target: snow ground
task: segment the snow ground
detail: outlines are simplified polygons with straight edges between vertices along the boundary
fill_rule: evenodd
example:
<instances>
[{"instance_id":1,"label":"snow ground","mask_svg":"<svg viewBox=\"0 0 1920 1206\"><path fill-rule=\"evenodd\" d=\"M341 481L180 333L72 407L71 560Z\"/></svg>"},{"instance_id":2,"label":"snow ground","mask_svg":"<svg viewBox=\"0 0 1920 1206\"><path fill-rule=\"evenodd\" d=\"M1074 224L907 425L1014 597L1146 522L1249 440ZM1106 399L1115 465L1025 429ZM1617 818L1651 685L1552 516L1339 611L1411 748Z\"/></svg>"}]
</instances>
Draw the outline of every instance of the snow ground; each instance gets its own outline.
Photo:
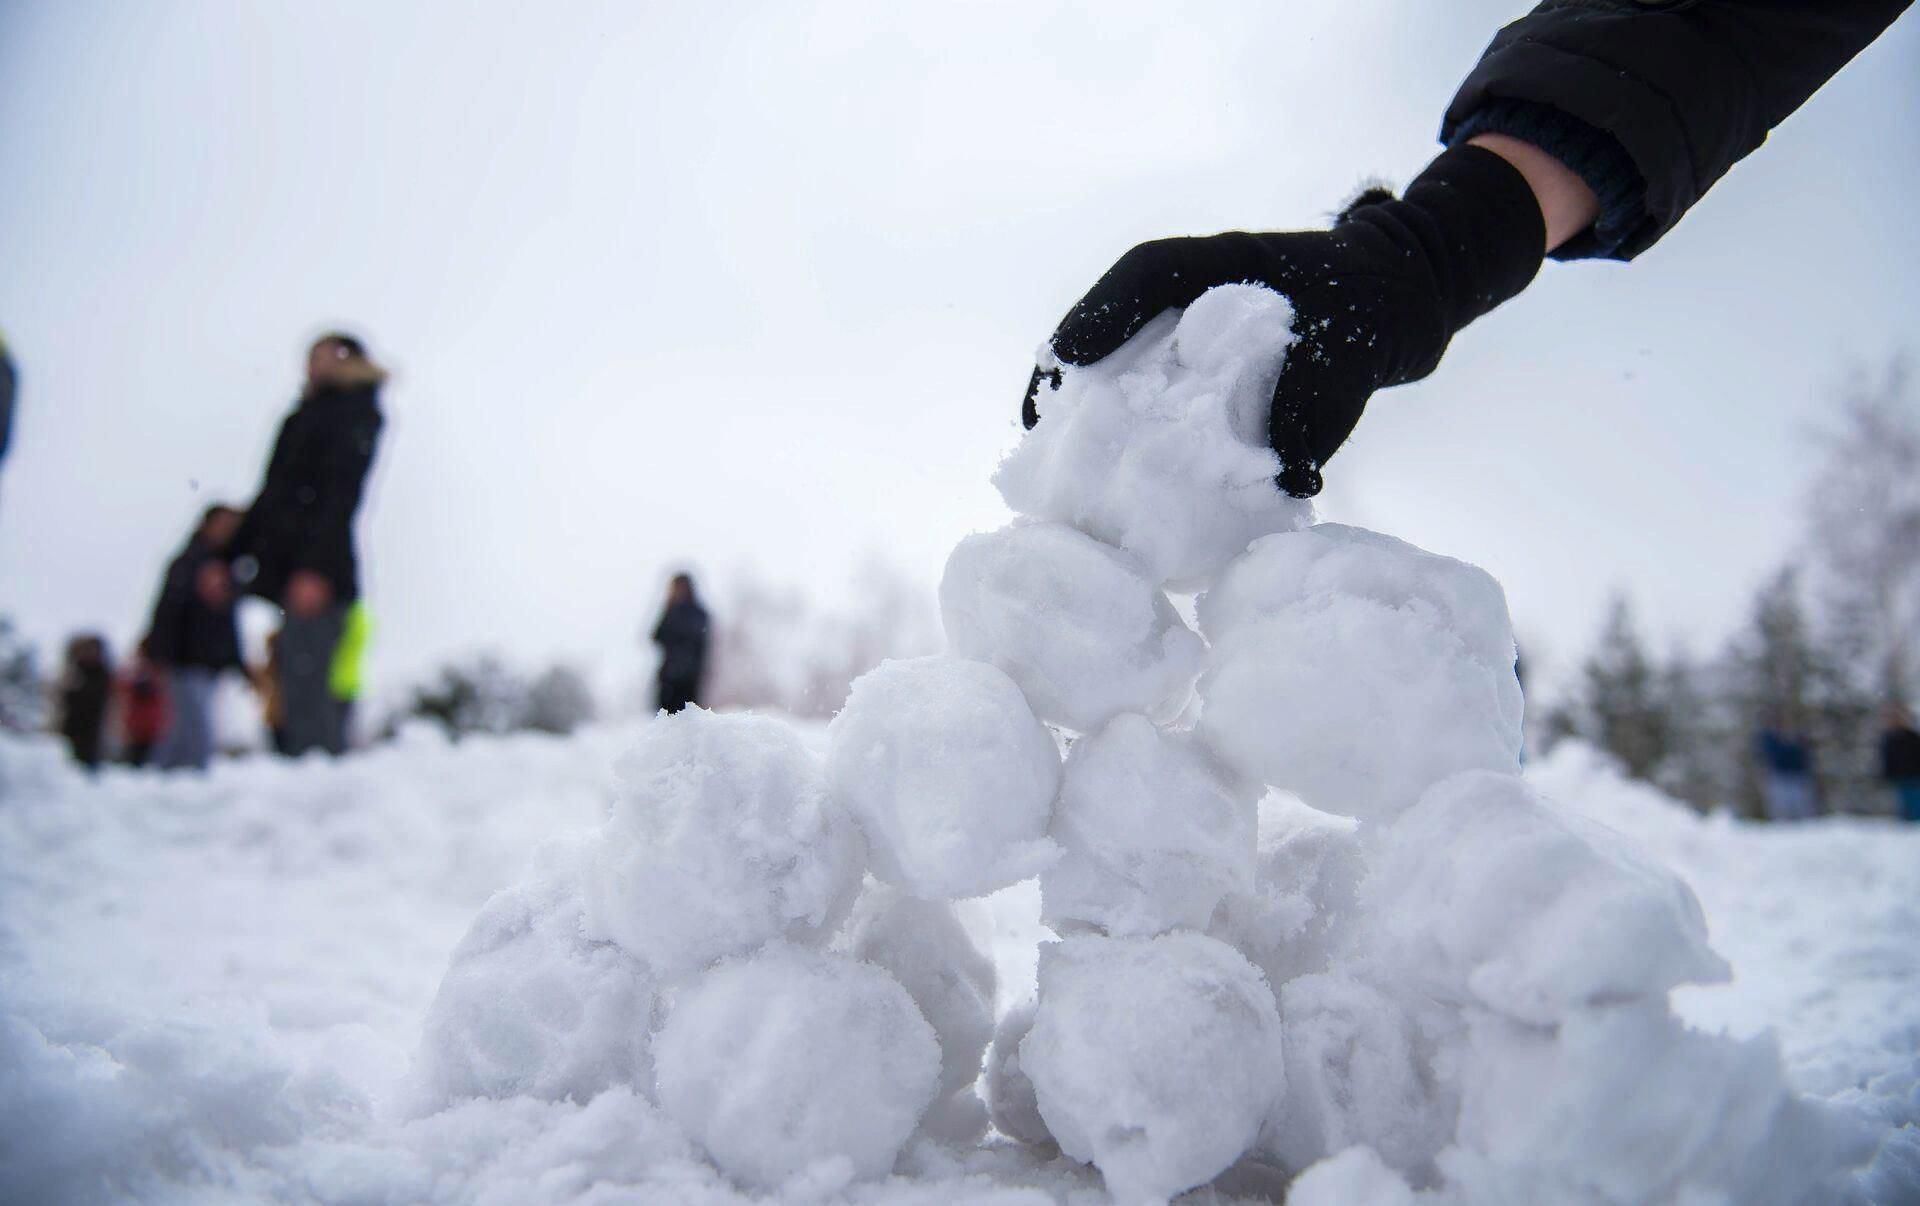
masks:
<instances>
[{"instance_id":1,"label":"snow ground","mask_svg":"<svg viewBox=\"0 0 1920 1206\"><path fill-rule=\"evenodd\" d=\"M253 760L224 764L204 779L110 770L93 782L72 771L48 741L0 742L0 1202L725 1202L751 1200L709 1168L656 1109L624 1088L588 1102L475 1101L420 1119L403 1115L399 1090L449 953L490 893L517 880L537 842L602 819L617 757L635 738L633 726L600 728L567 740L527 736L449 746L423 736L338 763ZM1891 1131L1920 1117L1920 829L1843 818L1787 829L1699 818L1571 749L1529 770L1533 783L1563 805L1631 834L1693 886L1706 910L1714 945L1736 969L1731 984L1676 991L1675 1004L1693 1024L1745 1036L1773 1028L1800 1091L1857 1105ZM790 1201L1090 1203L1105 1201L1097 1174L1004 1145L963 1155L922 1141L909 1149L890 1180L848 1186L846 1170L827 1167L783 1191ZM1029 882L965 911L999 962L1001 1010L1023 998L1033 979L1039 896ZM1278 1197L1283 1182L1243 1167L1197 1200ZM1920 1182L1894 1181L1895 1200L1920 1201Z\"/></svg>"}]
</instances>

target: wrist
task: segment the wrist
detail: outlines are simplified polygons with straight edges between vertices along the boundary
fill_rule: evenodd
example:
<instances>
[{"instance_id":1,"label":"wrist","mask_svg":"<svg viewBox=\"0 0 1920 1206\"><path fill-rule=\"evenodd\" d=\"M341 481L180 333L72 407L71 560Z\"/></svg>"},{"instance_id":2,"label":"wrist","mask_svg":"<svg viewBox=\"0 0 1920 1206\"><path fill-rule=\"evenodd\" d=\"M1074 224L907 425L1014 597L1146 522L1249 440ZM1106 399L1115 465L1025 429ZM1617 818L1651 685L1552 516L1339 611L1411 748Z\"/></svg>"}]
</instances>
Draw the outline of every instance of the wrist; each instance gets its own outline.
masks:
<instances>
[{"instance_id":1,"label":"wrist","mask_svg":"<svg viewBox=\"0 0 1920 1206\"><path fill-rule=\"evenodd\" d=\"M1550 252L1591 227L1599 216L1600 206L1597 194L1582 176L1540 147L1509 134L1489 132L1474 135L1466 144L1490 151L1511 165L1526 181L1540 210L1545 231L1545 249Z\"/></svg>"}]
</instances>

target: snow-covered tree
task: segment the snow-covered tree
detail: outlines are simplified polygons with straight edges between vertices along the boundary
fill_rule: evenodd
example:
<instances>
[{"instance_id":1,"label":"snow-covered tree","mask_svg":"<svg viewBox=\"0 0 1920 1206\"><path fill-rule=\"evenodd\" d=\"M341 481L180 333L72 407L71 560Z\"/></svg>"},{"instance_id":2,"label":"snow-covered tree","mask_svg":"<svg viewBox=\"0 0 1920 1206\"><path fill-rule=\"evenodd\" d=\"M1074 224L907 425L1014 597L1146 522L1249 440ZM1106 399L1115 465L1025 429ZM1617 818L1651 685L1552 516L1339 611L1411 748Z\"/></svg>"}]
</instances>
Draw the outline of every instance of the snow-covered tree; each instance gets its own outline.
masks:
<instances>
[{"instance_id":1,"label":"snow-covered tree","mask_svg":"<svg viewBox=\"0 0 1920 1206\"><path fill-rule=\"evenodd\" d=\"M568 734L594 718L597 708L590 688L581 674L568 665L554 665L534 679L526 689L518 727L559 735Z\"/></svg>"}]
</instances>

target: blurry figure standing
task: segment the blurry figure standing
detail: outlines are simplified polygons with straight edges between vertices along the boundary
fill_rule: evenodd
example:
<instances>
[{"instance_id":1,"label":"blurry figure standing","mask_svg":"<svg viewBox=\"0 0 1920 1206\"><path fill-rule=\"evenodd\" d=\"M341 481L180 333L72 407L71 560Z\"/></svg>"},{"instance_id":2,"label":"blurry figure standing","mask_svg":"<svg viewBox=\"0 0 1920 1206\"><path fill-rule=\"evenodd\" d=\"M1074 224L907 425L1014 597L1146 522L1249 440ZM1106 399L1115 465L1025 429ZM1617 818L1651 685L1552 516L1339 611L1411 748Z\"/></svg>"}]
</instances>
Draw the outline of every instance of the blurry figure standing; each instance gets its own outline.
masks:
<instances>
[{"instance_id":1,"label":"blurry figure standing","mask_svg":"<svg viewBox=\"0 0 1920 1206\"><path fill-rule=\"evenodd\" d=\"M1888 704L1883 715L1884 726L1880 744L1882 774L1894 791L1899 814L1904 821L1920 823L1920 733L1914 729L1912 713L1903 705L1894 701Z\"/></svg>"},{"instance_id":2,"label":"blurry figure standing","mask_svg":"<svg viewBox=\"0 0 1920 1206\"><path fill-rule=\"evenodd\" d=\"M1812 819L1817 812L1813 751L1807 737L1794 726L1779 717L1772 717L1756 736L1761 765L1763 797L1768 818L1773 821L1794 821Z\"/></svg>"},{"instance_id":3,"label":"blurry figure standing","mask_svg":"<svg viewBox=\"0 0 1920 1206\"><path fill-rule=\"evenodd\" d=\"M120 721L123 760L131 767L144 767L171 726L172 700L164 674L150 659L147 645L143 642L136 650L134 657L117 678L115 687Z\"/></svg>"},{"instance_id":4,"label":"blurry figure standing","mask_svg":"<svg viewBox=\"0 0 1920 1206\"><path fill-rule=\"evenodd\" d=\"M4 462L10 445L18 381L17 371L4 338L0 335L0 462Z\"/></svg>"},{"instance_id":5,"label":"blurry figure standing","mask_svg":"<svg viewBox=\"0 0 1920 1206\"><path fill-rule=\"evenodd\" d=\"M317 748L337 754L345 750L345 729L328 680L349 607L359 598L360 580L352 527L383 424L378 393L386 375L354 337L336 333L319 338L309 351L305 386L299 403L282 424L259 492L228 551L236 582L247 592L281 605L286 614L279 641L277 674L286 752L295 756Z\"/></svg>"},{"instance_id":6,"label":"blurry figure standing","mask_svg":"<svg viewBox=\"0 0 1920 1206\"><path fill-rule=\"evenodd\" d=\"M698 703L705 666L709 637L709 616L699 602L691 576L683 573L672 578L665 608L652 633L652 641L662 649L657 679L656 707L671 714Z\"/></svg>"},{"instance_id":7,"label":"blurry figure standing","mask_svg":"<svg viewBox=\"0 0 1920 1206\"><path fill-rule=\"evenodd\" d=\"M112 679L105 640L98 635L84 634L71 639L67 646L64 666L57 690L58 730L69 743L74 759L89 769L98 768L103 758L103 739Z\"/></svg>"},{"instance_id":8,"label":"blurry figure standing","mask_svg":"<svg viewBox=\"0 0 1920 1206\"><path fill-rule=\"evenodd\" d=\"M165 671L172 702L171 719L154 757L161 769L206 768L216 748L212 709L220 673L242 666L233 592L225 555L242 523L242 513L229 506L215 505L207 509L191 538L169 566L156 601L144 650Z\"/></svg>"}]
</instances>

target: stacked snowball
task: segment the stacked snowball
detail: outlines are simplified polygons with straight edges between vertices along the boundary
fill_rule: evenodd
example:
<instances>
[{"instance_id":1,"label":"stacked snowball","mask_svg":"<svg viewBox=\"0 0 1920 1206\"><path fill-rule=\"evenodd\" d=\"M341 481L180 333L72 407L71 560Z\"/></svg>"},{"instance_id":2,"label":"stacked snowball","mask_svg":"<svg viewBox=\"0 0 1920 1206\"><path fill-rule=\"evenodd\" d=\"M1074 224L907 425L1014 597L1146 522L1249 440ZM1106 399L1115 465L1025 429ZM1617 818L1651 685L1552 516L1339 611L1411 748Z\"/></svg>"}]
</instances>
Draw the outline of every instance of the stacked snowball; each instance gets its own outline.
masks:
<instances>
[{"instance_id":1,"label":"stacked snowball","mask_svg":"<svg viewBox=\"0 0 1920 1206\"><path fill-rule=\"evenodd\" d=\"M622 784L604 826L541 853L533 880L495 895L456 951L428 1017L412 1080L419 1107L432 1110L464 1097L527 1095L582 1099L613 1085L630 1085L656 1104L726 1173L752 1189L775 1189L795 1178L884 1177L916 1130L937 1121L947 1137L984 1130L984 1105L968 1098L992 1030L993 971L946 905L906 899L865 879L869 847L853 812L829 789L824 767L788 727L770 718L691 711L651 722L621 769ZM1045 808L1059 758L1036 721L1028 741L1045 755L1027 789L1043 798L1026 847L1044 843ZM996 850L987 855L1024 875L1033 855ZM990 725L977 739L1003 739L1009 730Z\"/></svg>"},{"instance_id":2,"label":"stacked snowball","mask_svg":"<svg viewBox=\"0 0 1920 1206\"><path fill-rule=\"evenodd\" d=\"M1519 779L1521 703L1504 595L1484 571L1357 529L1311 524L1310 508L1277 492L1263 416L1290 341L1291 307L1269 290L1227 285L1154 322L1101 365L1066 370L996 480L1020 519L955 548L939 589L950 654L885 664L859 681L829 731L824 765L773 720L691 711L647 728L604 828L547 859L536 880L492 900L456 953L428 1022L416 1078L429 1106L472 1095L583 1096L625 1082L649 1095L727 1174L756 1190L886 1175L912 1136L968 1144L986 1132L1096 1166L1116 1201L1161 1203L1254 1155L1297 1175L1293 1201L1797 1201L1856 1155L1849 1132L1788 1092L1772 1048L1689 1032L1667 1009L1668 989L1725 976L1692 893L1615 834L1557 811ZM952 905L1037 876L1052 941L1040 953L1037 996L994 1020L995 978ZM1167 590L1198 591L1191 627Z\"/></svg>"}]
</instances>

